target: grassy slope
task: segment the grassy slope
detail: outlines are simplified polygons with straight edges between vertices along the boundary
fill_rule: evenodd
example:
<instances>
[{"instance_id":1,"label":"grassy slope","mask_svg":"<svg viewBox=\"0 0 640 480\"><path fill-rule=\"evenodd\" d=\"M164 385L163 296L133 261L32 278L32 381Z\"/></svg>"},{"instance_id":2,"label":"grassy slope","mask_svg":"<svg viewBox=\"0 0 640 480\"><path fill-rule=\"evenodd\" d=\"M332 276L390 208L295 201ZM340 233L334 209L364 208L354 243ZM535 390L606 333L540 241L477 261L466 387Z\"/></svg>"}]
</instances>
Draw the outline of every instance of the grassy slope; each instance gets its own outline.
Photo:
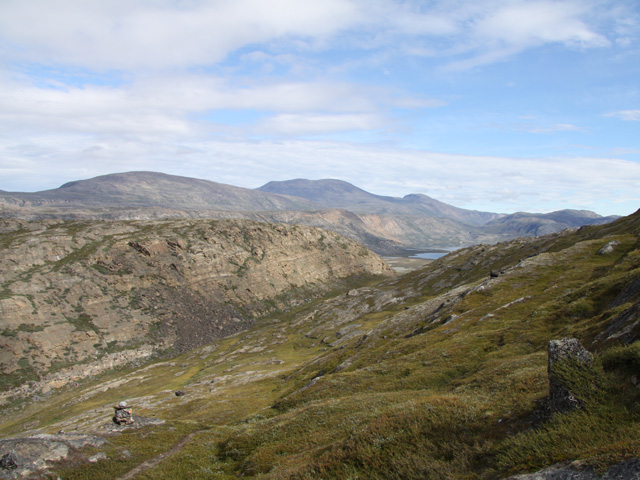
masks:
<instances>
[{"instance_id":1,"label":"grassy slope","mask_svg":"<svg viewBox=\"0 0 640 480\"><path fill-rule=\"evenodd\" d=\"M600 468L629 457L640 457L640 389L635 385L640 367L640 343L624 347L597 337L613 318L638 301L637 295L620 304L612 301L640 274L639 216L635 215L608 226L584 228L577 232L467 249L455 253L419 271L359 291L358 295L344 295L309 305L289 314L263 320L255 329L223 340L214 346L140 371L122 372L120 379L106 376L73 392L64 392L42 405L27 407L15 422L0 425L0 432L11 435L30 427L93 431L109 416L110 405L126 397L137 407L137 414L165 419L169 423L114 437L107 451L109 461L60 467L61 478L114 478L148 458L166 450L193 431L198 433L180 452L136 478L171 479L225 478L320 479L457 479L500 478L513 473L538 469L557 462L581 460ZM546 344L549 340L574 335L597 355L591 369L570 368L565 373L585 407L580 411L549 417L543 408L548 389ZM611 255L597 255L598 250L611 239L621 243ZM185 397L172 395L178 387L186 391ZM505 272L489 280L491 270Z\"/></svg>"},{"instance_id":2,"label":"grassy slope","mask_svg":"<svg viewBox=\"0 0 640 480\"><path fill-rule=\"evenodd\" d=\"M224 453L243 473L270 472L269 478L494 478L514 472L534 469L565 460L585 459L601 466L629 456L640 455L638 392L630 377L612 367L621 361L610 361L607 376L598 372L601 362L594 367L593 379L605 377L595 394L588 386L596 381L586 381L584 398L598 397L583 411L553 418L532 431L531 426L539 421L541 402L547 394L546 345L549 339L578 335L589 346L598 327L610 313L601 307L615 294L622 278L638 277L637 237L624 235L616 237L624 245L612 256L606 258L595 255L603 243L599 238L565 249L567 238L558 238L539 267L509 274L508 281L469 294L453 308L455 320L406 339L405 335L421 324L419 319L404 320L401 313L389 311L379 328L384 334L346 352L342 350L313 365L313 369L330 371L338 362L353 355L357 358L347 370L327 375L310 388L279 400L273 418L235 433L225 444ZM609 351L611 358L629 357L629 363L640 368L638 343L633 348ZM419 273L410 282L405 278L401 282L415 284L426 277ZM305 455L295 454L305 442L311 442ZM470 258L460 258L460 266Z\"/></svg>"}]
</instances>

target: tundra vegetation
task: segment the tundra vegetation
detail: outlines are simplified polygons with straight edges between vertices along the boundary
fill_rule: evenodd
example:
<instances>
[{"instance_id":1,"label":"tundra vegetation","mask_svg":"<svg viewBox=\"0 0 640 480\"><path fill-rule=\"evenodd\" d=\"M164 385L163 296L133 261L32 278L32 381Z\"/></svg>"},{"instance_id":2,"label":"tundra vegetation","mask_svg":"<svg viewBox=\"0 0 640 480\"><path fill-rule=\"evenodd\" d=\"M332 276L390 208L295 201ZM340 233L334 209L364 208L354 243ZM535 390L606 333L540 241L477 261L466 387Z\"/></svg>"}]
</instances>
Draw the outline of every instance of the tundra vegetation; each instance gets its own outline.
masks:
<instances>
[{"instance_id":1,"label":"tundra vegetation","mask_svg":"<svg viewBox=\"0 0 640 480\"><path fill-rule=\"evenodd\" d=\"M414 272L392 278L354 280L347 290L334 291L289 309L264 314L251 328L168 360L158 360L141 368L123 368L63 388L42 401L25 401L6 407L0 432L4 437L61 430L97 434L105 427L112 406L125 399L140 418L162 419L166 423L106 434L109 444L83 450L55 466L51 475L66 479L110 479L122 477L146 461L155 460L136 471L135 478L162 479L414 479L499 479L565 462L600 472L619 462L640 457L640 320L640 212L607 225L458 250ZM580 407L563 413L549 412L547 348L549 340L575 336L594 356L588 365L567 361L554 371L580 403ZM86 459L102 451L107 458L90 464Z\"/></svg>"}]
</instances>

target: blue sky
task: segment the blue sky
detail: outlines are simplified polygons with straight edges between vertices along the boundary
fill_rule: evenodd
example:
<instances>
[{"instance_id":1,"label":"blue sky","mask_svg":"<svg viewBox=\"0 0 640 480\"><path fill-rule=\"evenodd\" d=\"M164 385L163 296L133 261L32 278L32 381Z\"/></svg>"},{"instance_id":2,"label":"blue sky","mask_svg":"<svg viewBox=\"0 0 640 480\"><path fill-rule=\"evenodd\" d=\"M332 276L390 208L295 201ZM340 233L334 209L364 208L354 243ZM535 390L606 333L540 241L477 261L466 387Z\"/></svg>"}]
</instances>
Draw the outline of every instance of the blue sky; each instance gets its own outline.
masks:
<instances>
[{"instance_id":1,"label":"blue sky","mask_svg":"<svg viewBox=\"0 0 640 480\"><path fill-rule=\"evenodd\" d=\"M100 0L1 0L0 5L0 190L33 191L55 188L68 181L121 171L152 170L254 188L272 180L340 178L376 194L399 196L419 192L463 208L509 213L517 211L546 212L565 208L588 209L604 215L632 213L640 207L640 2L633 0L422 0Z\"/></svg>"}]
</instances>

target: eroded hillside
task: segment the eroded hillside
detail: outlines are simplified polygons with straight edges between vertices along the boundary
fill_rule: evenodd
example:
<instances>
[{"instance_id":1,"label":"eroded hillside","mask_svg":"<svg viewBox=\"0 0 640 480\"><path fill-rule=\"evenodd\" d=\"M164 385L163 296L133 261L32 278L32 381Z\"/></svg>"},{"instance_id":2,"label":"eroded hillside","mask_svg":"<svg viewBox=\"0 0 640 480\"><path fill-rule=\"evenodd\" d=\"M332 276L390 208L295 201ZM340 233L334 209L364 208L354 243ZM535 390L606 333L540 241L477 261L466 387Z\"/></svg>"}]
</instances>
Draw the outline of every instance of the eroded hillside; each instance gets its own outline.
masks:
<instances>
[{"instance_id":1,"label":"eroded hillside","mask_svg":"<svg viewBox=\"0 0 640 480\"><path fill-rule=\"evenodd\" d=\"M248 328L258 315L292 306L325 293L336 281L357 275L390 275L390 269L379 257L352 241L314 228L256 223L248 221L85 222L75 221L53 221L31 222L6 220L1 223L0 249L0 366L5 388L50 373L43 386L44 390L164 350L180 353Z\"/></svg>"},{"instance_id":2,"label":"eroded hillside","mask_svg":"<svg viewBox=\"0 0 640 480\"><path fill-rule=\"evenodd\" d=\"M63 431L109 439L107 444L85 448L52 468L62 478L259 479L499 479L556 465L549 478L636 478L640 469L640 317L640 217L639 213L607 225L564 232L536 239L521 239L496 245L481 245L457 251L418 271L345 292L283 313L262 317L250 329L178 357L64 390L47 400L4 411L12 416L0 426L3 435L22 436ZM593 362L585 366L568 363L562 373L578 406L572 410L554 413L549 409L548 341L575 336L593 355ZM119 432L109 425L113 405L122 399L134 405L139 427ZM145 426L145 418L165 423ZM52 436L64 442L66 433Z\"/></svg>"}]
</instances>

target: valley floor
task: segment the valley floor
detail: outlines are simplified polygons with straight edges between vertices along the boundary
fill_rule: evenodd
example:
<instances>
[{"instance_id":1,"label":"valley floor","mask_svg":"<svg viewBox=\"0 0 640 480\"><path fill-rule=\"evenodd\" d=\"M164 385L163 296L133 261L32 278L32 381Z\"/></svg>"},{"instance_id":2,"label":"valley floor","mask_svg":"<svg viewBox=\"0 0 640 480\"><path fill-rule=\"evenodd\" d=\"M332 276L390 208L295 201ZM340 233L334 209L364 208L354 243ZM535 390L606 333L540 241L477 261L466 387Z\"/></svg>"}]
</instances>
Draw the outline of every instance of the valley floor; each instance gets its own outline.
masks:
<instances>
[{"instance_id":1,"label":"valley floor","mask_svg":"<svg viewBox=\"0 0 640 480\"><path fill-rule=\"evenodd\" d=\"M419 269L423 267L433 261L433 260L419 258L405 257L383 257L386 263L396 272L400 274L406 273L415 270Z\"/></svg>"}]
</instances>

